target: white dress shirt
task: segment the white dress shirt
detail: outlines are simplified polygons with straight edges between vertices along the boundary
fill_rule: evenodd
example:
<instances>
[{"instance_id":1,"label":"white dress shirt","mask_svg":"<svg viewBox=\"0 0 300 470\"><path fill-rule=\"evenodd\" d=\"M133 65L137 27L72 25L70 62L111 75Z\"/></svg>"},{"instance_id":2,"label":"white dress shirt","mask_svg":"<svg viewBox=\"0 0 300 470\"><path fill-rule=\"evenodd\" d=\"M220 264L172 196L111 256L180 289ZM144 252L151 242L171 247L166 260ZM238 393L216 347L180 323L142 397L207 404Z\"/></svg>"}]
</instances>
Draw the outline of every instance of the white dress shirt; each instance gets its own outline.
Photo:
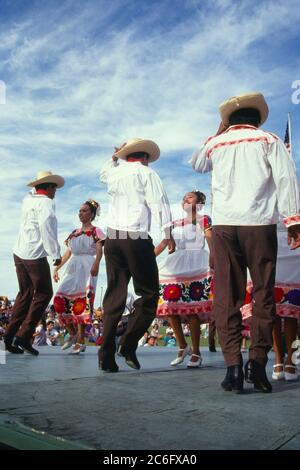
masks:
<instances>
[{"instance_id":1,"label":"white dress shirt","mask_svg":"<svg viewBox=\"0 0 300 470\"><path fill-rule=\"evenodd\" d=\"M282 141L275 135L249 125L233 125L220 135L210 137L199 150L194 153L190 162L195 171L203 173L213 170L212 175L212 219L213 225L262 225L277 224L280 216L287 227L300 223L299 206L299 191L294 162Z\"/></svg>"},{"instance_id":2,"label":"white dress shirt","mask_svg":"<svg viewBox=\"0 0 300 470\"><path fill-rule=\"evenodd\" d=\"M54 201L45 195L33 194L29 193L23 200L19 234L14 249L14 253L19 257L26 260L33 260L50 256L54 259L60 258L60 247L57 238L57 220L55 214L55 206Z\"/></svg>"},{"instance_id":3,"label":"white dress shirt","mask_svg":"<svg viewBox=\"0 0 300 470\"><path fill-rule=\"evenodd\" d=\"M171 225L172 218L168 199L160 179L155 171L139 162L113 161L111 158L103 167L100 173L100 182L107 184L108 193L110 201L107 226L113 229L131 232L149 232L154 220L158 226L164 228Z\"/></svg>"}]
</instances>

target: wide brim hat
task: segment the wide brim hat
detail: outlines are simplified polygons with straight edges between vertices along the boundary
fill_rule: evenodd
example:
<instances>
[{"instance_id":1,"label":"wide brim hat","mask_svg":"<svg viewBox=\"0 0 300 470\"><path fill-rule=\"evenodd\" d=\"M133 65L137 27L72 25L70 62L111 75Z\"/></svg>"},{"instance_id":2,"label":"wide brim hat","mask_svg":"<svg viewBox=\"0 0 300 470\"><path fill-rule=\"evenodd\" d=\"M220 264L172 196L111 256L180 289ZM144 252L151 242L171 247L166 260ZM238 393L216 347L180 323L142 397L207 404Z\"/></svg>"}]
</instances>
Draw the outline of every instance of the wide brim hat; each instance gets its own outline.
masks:
<instances>
[{"instance_id":1,"label":"wide brim hat","mask_svg":"<svg viewBox=\"0 0 300 470\"><path fill-rule=\"evenodd\" d=\"M228 125L231 114L240 109L248 108L252 108L258 110L261 118L260 123L261 126L267 119L269 113L269 109L264 97L260 92L251 92L249 93L243 94L236 96L230 98L219 105L219 110L221 117L222 122L226 125Z\"/></svg>"},{"instance_id":2,"label":"wide brim hat","mask_svg":"<svg viewBox=\"0 0 300 470\"><path fill-rule=\"evenodd\" d=\"M37 173L37 176L35 180L27 184L27 186L31 187L35 187L38 185L47 183L51 183L56 184L57 188L60 188L64 186L65 182L64 178L58 175L56 175L49 171L41 171Z\"/></svg>"},{"instance_id":3,"label":"wide brim hat","mask_svg":"<svg viewBox=\"0 0 300 470\"><path fill-rule=\"evenodd\" d=\"M155 161L159 158L160 154L160 150L158 146L155 142L151 140L138 138L130 139L123 148L114 154L117 157L126 160L127 156L132 153L139 152L145 152L149 154L149 158L148 161L151 162Z\"/></svg>"}]
</instances>

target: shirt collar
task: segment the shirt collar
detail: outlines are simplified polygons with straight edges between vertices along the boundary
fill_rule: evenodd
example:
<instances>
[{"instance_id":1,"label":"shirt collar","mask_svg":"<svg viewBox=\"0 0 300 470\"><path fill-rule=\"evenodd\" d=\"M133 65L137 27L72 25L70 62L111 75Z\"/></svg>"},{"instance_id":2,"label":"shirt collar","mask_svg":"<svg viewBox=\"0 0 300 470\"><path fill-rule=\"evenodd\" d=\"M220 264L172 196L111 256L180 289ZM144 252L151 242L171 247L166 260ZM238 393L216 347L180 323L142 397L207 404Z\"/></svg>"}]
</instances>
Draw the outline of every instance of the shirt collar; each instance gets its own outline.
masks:
<instances>
[{"instance_id":1,"label":"shirt collar","mask_svg":"<svg viewBox=\"0 0 300 470\"><path fill-rule=\"evenodd\" d=\"M254 126L246 124L239 124L237 125L233 125L229 126L225 132L228 132L230 130L234 130L249 129L258 130L258 128Z\"/></svg>"}]
</instances>

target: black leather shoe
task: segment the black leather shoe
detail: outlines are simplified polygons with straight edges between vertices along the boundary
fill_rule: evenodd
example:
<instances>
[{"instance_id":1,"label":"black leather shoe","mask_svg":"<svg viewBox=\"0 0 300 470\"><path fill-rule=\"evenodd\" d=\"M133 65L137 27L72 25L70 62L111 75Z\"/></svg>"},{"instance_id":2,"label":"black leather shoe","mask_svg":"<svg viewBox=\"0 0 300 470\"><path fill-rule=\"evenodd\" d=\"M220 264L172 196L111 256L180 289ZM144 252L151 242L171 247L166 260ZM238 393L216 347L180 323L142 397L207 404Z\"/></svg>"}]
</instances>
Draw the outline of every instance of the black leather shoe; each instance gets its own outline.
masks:
<instances>
[{"instance_id":1,"label":"black leather shoe","mask_svg":"<svg viewBox=\"0 0 300 470\"><path fill-rule=\"evenodd\" d=\"M15 338L14 345L15 346L21 347L23 350L35 356L38 356L40 352L33 348L30 342L25 340L22 338L16 336Z\"/></svg>"},{"instance_id":2,"label":"black leather shoe","mask_svg":"<svg viewBox=\"0 0 300 470\"><path fill-rule=\"evenodd\" d=\"M254 384L255 390L260 391L264 393L272 393L272 386L267 377L265 367L258 363L257 361L250 359L245 366L245 378L246 382Z\"/></svg>"},{"instance_id":3,"label":"black leather shoe","mask_svg":"<svg viewBox=\"0 0 300 470\"><path fill-rule=\"evenodd\" d=\"M13 345L12 342L5 338L4 339L5 349L11 353L14 354L23 354L24 352L24 351L21 347Z\"/></svg>"},{"instance_id":4,"label":"black leather shoe","mask_svg":"<svg viewBox=\"0 0 300 470\"><path fill-rule=\"evenodd\" d=\"M115 360L113 355L105 355L99 348L98 355L98 363L99 369L100 369L105 372L111 373L115 373L119 371L119 368Z\"/></svg>"},{"instance_id":5,"label":"black leather shoe","mask_svg":"<svg viewBox=\"0 0 300 470\"><path fill-rule=\"evenodd\" d=\"M232 391L238 394L243 392L243 388L244 376L243 369L241 365L237 365L233 366L228 366L227 371L225 378L221 384L222 388L226 391Z\"/></svg>"},{"instance_id":6,"label":"black leather shoe","mask_svg":"<svg viewBox=\"0 0 300 470\"><path fill-rule=\"evenodd\" d=\"M136 352L134 349L130 349L125 346L126 345L121 345L118 350L118 354L119 356L123 356L127 365L132 368L138 370L141 368L140 364L136 356Z\"/></svg>"},{"instance_id":7,"label":"black leather shoe","mask_svg":"<svg viewBox=\"0 0 300 470\"><path fill-rule=\"evenodd\" d=\"M217 352L216 348L214 347L216 346L209 346L209 351L212 352Z\"/></svg>"}]
</instances>

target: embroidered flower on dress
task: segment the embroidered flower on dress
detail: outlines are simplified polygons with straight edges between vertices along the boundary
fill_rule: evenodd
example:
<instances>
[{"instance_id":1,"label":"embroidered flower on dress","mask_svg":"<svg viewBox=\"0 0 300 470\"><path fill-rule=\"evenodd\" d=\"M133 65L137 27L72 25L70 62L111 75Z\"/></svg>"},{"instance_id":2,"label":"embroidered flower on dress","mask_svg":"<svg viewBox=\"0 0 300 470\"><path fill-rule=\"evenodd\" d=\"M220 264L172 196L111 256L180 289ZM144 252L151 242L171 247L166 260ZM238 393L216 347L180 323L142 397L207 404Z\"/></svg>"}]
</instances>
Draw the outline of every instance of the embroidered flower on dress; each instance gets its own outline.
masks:
<instances>
[{"instance_id":1,"label":"embroidered flower on dress","mask_svg":"<svg viewBox=\"0 0 300 470\"><path fill-rule=\"evenodd\" d=\"M180 286L176 284L169 284L171 285L167 285L164 290L163 295L164 300L170 301L174 301L174 302L179 300L182 292Z\"/></svg>"},{"instance_id":2,"label":"embroidered flower on dress","mask_svg":"<svg viewBox=\"0 0 300 470\"><path fill-rule=\"evenodd\" d=\"M55 296L54 299L53 303L55 311L57 314L61 314L66 312L66 303L64 298L59 296Z\"/></svg>"},{"instance_id":3,"label":"embroidered flower on dress","mask_svg":"<svg viewBox=\"0 0 300 470\"><path fill-rule=\"evenodd\" d=\"M275 287L274 289L274 293L275 303L280 303L284 297L284 290L281 288Z\"/></svg>"},{"instance_id":4,"label":"embroidered flower on dress","mask_svg":"<svg viewBox=\"0 0 300 470\"><path fill-rule=\"evenodd\" d=\"M83 313L85 311L86 307L86 299L84 298L80 298L75 300L72 307L72 311L74 315L79 315Z\"/></svg>"},{"instance_id":5,"label":"embroidered flower on dress","mask_svg":"<svg viewBox=\"0 0 300 470\"><path fill-rule=\"evenodd\" d=\"M300 305L300 290L296 289L292 289L286 294L285 295L286 301L287 299L289 303L295 305Z\"/></svg>"},{"instance_id":6,"label":"embroidered flower on dress","mask_svg":"<svg viewBox=\"0 0 300 470\"><path fill-rule=\"evenodd\" d=\"M191 300L196 301L200 301L203 296L204 291L204 287L202 283L198 281L195 281L191 283L189 289L189 293Z\"/></svg>"}]
</instances>

